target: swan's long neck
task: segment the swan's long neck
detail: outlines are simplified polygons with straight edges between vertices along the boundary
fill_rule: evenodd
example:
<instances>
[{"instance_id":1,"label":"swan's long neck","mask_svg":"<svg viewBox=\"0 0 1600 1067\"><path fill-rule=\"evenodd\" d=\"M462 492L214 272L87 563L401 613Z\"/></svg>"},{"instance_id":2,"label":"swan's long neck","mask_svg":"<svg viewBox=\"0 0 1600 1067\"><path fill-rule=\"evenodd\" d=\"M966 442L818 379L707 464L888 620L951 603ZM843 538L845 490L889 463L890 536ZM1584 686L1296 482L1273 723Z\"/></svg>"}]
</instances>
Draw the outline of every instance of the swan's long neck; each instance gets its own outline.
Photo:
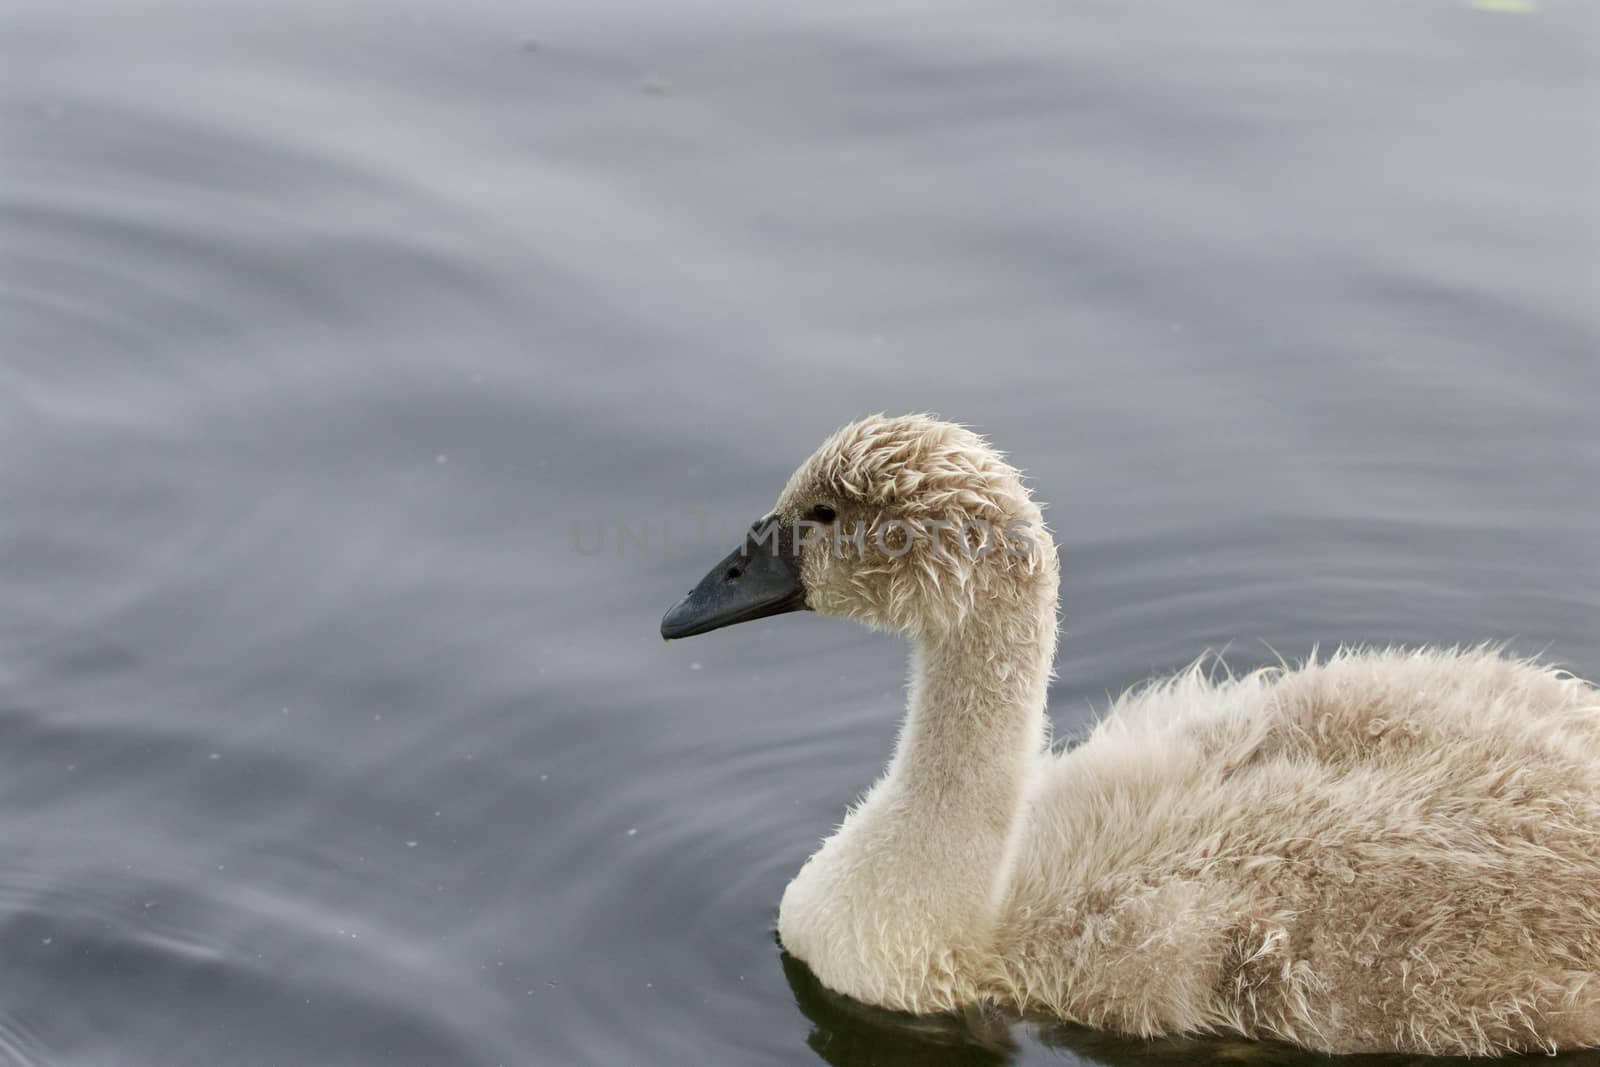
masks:
<instances>
[{"instance_id":1,"label":"swan's long neck","mask_svg":"<svg viewBox=\"0 0 1600 1067\"><path fill-rule=\"evenodd\" d=\"M917 1010L952 1006L971 993L958 990L964 954L987 944L1023 823L1025 791L1047 741L1046 696L1056 641L1054 566L1017 599L984 602L964 626L918 642L907 713L887 772L788 888L780 912L780 937L833 988L873 1002Z\"/></svg>"},{"instance_id":2,"label":"swan's long neck","mask_svg":"<svg viewBox=\"0 0 1600 1067\"><path fill-rule=\"evenodd\" d=\"M1017 825L1028 780L1047 741L1046 697L1055 641L1054 605L1041 605L1035 616L998 626L980 616L954 632L919 642L913 655L913 679L906 717L885 777L869 796L866 806L886 808L897 822L892 844L902 851L896 863L903 872L919 871L946 907L948 922L982 924L1003 886L1007 850Z\"/></svg>"}]
</instances>

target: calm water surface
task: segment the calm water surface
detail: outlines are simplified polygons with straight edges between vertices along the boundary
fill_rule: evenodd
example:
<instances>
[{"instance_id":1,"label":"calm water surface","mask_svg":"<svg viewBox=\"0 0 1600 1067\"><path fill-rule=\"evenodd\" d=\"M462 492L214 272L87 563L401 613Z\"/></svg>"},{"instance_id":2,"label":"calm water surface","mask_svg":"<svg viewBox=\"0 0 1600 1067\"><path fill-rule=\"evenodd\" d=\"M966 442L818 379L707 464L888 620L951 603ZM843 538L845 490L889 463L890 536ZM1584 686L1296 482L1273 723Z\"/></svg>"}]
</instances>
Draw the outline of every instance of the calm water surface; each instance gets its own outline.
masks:
<instances>
[{"instance_id":1,"label":"calm water surface","mask_svg":"<svg viewBox=\"0 0 1600 1067\"><path fill-rule=\"evenodd\" d=\"M1090 1064L1300 1061L1284 1049L1217 1042L1147 1043L1001 1020L907 1021L840 1003L781 955L771 932L782 886L885 760L900 709L904 649L840 622L792 616L665 647L656 622L829 429L867 411L935 410L986 429L1032 474L1065 552L1067 623L1051 710L1060 734L1082 728L1109 692L1223 646L1240 668L1345 642L1503 641L1600 676L1600 452L1593 9L1552 0L1521 16L1444 1L881 4L614 3L3 0L0 35L0 1064Z\"/></svg>"}]
</instances>

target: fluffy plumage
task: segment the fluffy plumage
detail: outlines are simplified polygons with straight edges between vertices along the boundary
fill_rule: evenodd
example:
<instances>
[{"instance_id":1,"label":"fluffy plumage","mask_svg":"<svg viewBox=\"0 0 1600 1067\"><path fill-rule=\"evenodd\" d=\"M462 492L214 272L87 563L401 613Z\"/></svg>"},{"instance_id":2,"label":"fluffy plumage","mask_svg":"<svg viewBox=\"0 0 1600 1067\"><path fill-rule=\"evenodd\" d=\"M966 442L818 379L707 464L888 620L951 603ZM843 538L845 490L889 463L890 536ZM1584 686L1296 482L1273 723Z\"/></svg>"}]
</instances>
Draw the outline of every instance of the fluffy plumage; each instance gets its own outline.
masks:
<instances>
[{"instance_id":1,"label":"fluffy plumage","mask_svg":"<svg viewBox=\"0 0 1600 1067\"><path fill-rule=\"evenodd\" d=\"M1047 531L1017 472L971 431L922 416L872 417L838 431L789 481L777 512L794 521L826 502L842 531L928 517L1014 529L1033 551L968 554L916 532L902 553L807 550L800 568L811 608L910 634L916 645L909 708L888 769L786 889L778 921L782 942L834 990L886 1007L925 1013L985 1001L1143 1035L1212 1030L1288 1040L1316 1050L1477 1054L1600 1046L1600 694L1588 682L1493 650L1343 650L1329 660L1231 678L1196 668L1122 696L1083 744L1060 756L1050 752L1044 708L1056 637L1057 560Z\"/></svg>"}]
</instances>

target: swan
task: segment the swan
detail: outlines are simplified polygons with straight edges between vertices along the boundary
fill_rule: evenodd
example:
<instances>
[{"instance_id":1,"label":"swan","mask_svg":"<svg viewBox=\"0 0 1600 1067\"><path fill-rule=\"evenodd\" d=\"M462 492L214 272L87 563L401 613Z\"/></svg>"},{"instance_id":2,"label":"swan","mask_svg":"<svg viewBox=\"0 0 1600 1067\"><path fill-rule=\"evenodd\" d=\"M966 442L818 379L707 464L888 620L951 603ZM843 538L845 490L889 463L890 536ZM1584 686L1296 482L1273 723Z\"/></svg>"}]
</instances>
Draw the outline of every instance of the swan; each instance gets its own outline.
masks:
<instances>
[{"instance_id":1,"label":"swan","mask_svg":"<svg viewBox=\"0 0 1600 1067\"><path fill-rule=\"evenodd\" d=\"M972 430L927 416L873 416L840 428L794 473L768 516L661 621L668 640L799 609L847 617L910 637L914 650L907 711L887 768L785 889L777 935L828 989L879 1007L924 1014L987 1005L1145 1036L1207 1032L1286 1041L1315 1051L1487 1055L1600 1047L1600 690L1570 674L1487 647L1463 650L1346 649L1322 660L1220 679L1201 665L1119 696L1082 744L1058 754L1049 743L1046 703L1057 637L1058 558L1049 532L1018 471Z\"/></svg>"}]
</instances>

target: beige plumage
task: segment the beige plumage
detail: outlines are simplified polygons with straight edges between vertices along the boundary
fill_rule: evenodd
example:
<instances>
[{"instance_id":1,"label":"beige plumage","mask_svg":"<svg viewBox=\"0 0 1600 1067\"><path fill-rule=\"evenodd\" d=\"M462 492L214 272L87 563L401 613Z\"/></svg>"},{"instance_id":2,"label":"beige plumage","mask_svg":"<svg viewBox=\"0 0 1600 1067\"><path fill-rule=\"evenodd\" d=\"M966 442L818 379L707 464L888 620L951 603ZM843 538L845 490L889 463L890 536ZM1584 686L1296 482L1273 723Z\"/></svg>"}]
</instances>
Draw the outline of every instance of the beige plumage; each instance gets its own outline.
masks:
<instances>
[{"instance_id":1,"label":"beige plumage","mask_svg":"<svg viewBox=\"0 0 1600 1067\"><path fill-rule=\"evenodd\" d=\"M926 1013L984 1001L1142 1035L1205 1030L1281 1039L1324 1052L1395 1051L1481 1055L1600 1046L1600 692L1559 670L1489 650L1343 650L1326 661L1218 679L1200 667L1121 696L1083 744L1062 755L1050 752L1044 702L1056 643L1057 554L1018 473L971 431L922 416L876 417L843 428L796 472L777 503L776 518L791 526L825 506L837 529L934 518L1012 529L1031 551L970 554L918 533L902 554L805 548L795 563L808 607L910 635L916 650L908 711L888 769L787 887L778 920L782 943L832 989L880 1006Z\"/></svg>"}]
</instances>

